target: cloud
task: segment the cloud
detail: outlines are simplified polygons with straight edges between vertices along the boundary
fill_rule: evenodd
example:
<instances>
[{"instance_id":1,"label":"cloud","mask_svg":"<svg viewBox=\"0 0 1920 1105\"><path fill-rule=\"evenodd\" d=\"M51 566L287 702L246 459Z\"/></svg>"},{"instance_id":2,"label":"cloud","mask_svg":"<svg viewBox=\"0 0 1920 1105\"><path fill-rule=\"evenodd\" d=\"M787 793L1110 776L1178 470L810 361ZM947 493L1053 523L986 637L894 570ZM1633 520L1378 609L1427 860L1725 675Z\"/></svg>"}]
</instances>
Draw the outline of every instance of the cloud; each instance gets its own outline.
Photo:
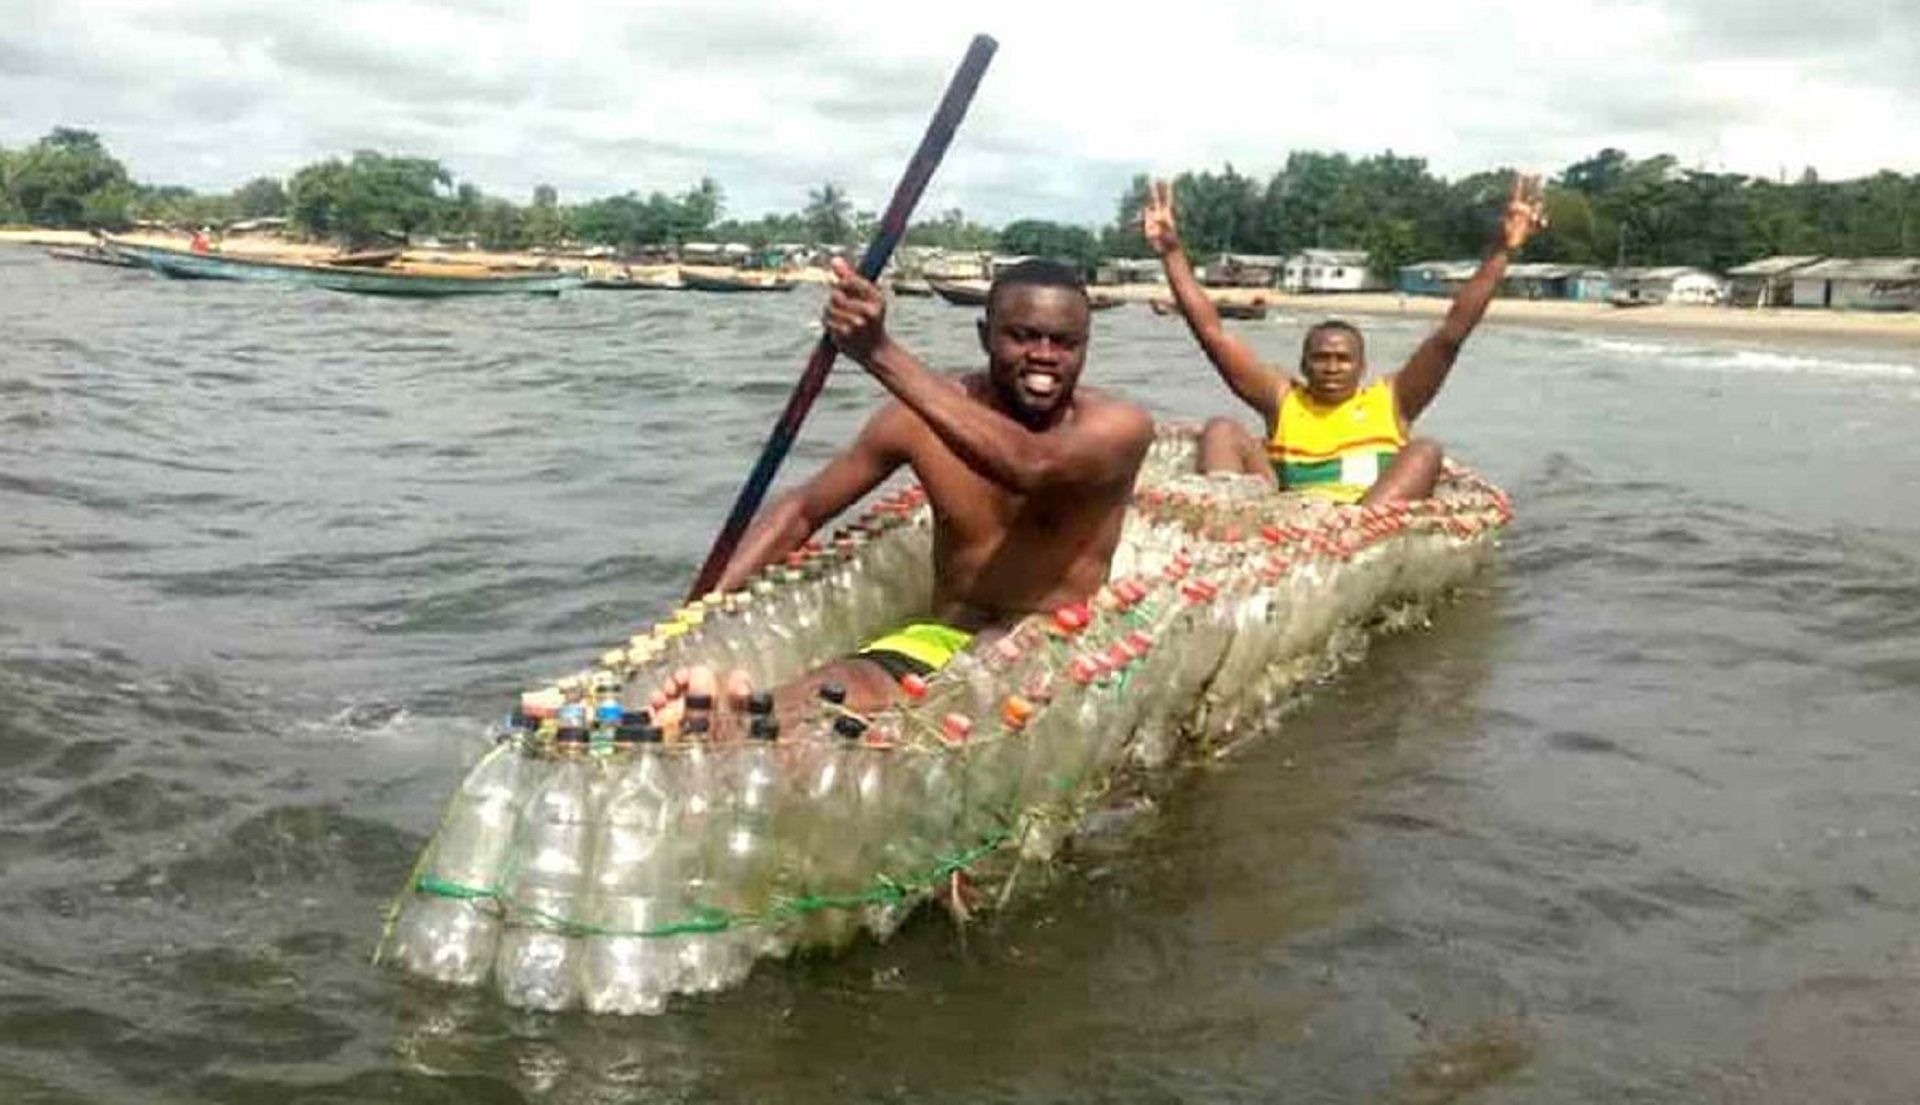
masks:
<instances>
[{"instance_id":1,"label":"cloud","mask_svg":"<svg viewBox=\"0 0 1920 1105\"><path fill-rule=\"evenodd\" d=\"M1080 5L1011 0L915 9L911 21L880 0L814 5L772 0L660 0L626 5L554 0L14 0L0 36L0 144L26 143L57 124L95 128L139 178L216 190L362 148L440 159L459 179L518 200L548 182L571 202L630 190L679 192L707 174L724 185L733 214L797 209L823 180L838 181L861 208L883 207L971 33L995 32L1002 46L924 202L927 211L956 206L990 222L1030 216L1105 223L1132 174L1233 165L1245 174L1268 176L1294 148L1417 155L1448 177L1505 164L1554 171L1609 145L1715 169L1767 174L1810 163L1831 179L1888 167L1920 172L1920 21L1899 10L1912 0L1837 0L1813 9L1779 0L1559 0L1549 20L1533 0L1345 0L1335 7L1186 0L1151 23Z\"/></svg>"}]
</instances>

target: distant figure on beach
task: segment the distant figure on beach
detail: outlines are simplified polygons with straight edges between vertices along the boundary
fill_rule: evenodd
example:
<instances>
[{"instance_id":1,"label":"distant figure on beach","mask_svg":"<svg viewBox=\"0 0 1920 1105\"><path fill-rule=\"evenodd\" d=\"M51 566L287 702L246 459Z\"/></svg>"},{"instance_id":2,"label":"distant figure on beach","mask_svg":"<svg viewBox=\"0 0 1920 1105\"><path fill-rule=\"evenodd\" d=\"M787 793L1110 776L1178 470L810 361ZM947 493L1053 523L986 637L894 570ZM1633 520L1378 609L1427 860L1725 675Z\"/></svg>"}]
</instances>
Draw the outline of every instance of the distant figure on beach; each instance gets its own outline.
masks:
<instances>
[{"instance_id":1,"label":"distant figure on beach","mask_svg":"<svg viewBox=\"0 0 1920 1105\"><path fill-rule=\"evenodd\" d=\"M1200 471L1259 475L1281 487L1343 502L1382 503L1430 496L1442 466L1443 450L1433 439L1410 437L1410 426L1436 397L1463 345L1484 314L1505 273L1509 259L1547 220L1538 176L1518 176L1514 182L1491 250L1456 296L1440 327L1424 340L1400 370L1367 384L1364 337L1355 325L1333 318L1315 325L1305 334L1297 379L1261 363L1253 349L1221 327L1220 316L1196 278L1181 246L1170 188L1157 181L1140 217L1145 239L1160 257L1180 312L1223 382L1265 421L1265 441L1257 441L1234 419L1214 418L1204 426L1200 444Z\"/></svg>"},{"instance_id":2,"label":"distant figure on beach","mask_svg":"<svg viewBox=\"0 0 1920 1105\"><path fill-rule=\"evenodd\" d=\"M902 678L932 674L968 645L984 643L1027 614L1086 600L1106 581L1135 478L1153 437L1152 419L1140 406L1078 386L1088 349L1092 313L1080 274L1056 261L1026 260L996 273L978 329L986 370L954 376L934 374L885 329L886 300L880 289L835 257L823 326L838 347L894 396L871 416L850 445L804 483L762 510L720 577L718 589L733 590L759 569L778 562L905 465L926 490L934 524L932 605L925 615L774 691L776 713L784 722L813 707L823 685L839 684L849 709L866 712L900 695ZM711 670L676 673L651 701L656 723L671 732L713 706L718 691L732 706L752 692L741 672L725 677L722 689Z\"/></svg>"},{"instance_id":3,"label":"distant figure on beach","mask_svg":"<svg viewBox=\"0 0 1920 1105\"><path fill-rule=\"evenodd\" d=\"M206 227L203 227L194 231L190 241L190 251L196 254L206 254L211 252L211 244Z\"/></svg>"}]
</instances>

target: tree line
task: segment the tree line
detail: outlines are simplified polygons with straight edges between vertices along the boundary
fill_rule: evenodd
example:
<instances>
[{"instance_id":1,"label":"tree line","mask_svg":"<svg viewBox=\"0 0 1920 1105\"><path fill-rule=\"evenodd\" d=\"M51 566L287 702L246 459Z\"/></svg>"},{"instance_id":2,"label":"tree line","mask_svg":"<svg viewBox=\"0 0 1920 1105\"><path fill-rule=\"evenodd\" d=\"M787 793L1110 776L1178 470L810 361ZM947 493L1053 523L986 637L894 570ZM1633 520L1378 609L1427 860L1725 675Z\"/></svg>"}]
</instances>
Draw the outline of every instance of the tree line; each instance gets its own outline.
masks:
<instances>
[{"instance_id":1,"label":"tree line","mask_svg":"<svg viewBox=\"0 0 1920 1105\"><path fill-rule=\"evenodd\" d=\"M727 217L724 189L708 178L679 193L634 191L565 205L551 186L537 186L524 204L484 193L431 159L362 151L305 165L286 179L260 176L224 194L137 183L93 132L61 126L28 147L0 150L0 223L115 230L143 220L183 226L224 225L251 218L285 217L300 235L355 244L435 238L493 249L601 245L631 254L714 238L760 246L784 242L854 245L868 238L877 219L831 181L810 192L801 210L744 220ZM1853 180L1824 181L1810 167L1791 182L1685 168L1670 154L1640 159L1610 147L1553 175L1545 194L1551 224L1529 244L1522 259L1603 265L1692 265L1719 270L1767 255L1908 256L1920 255L1920 176L1885 171ZM1514 171L1503 167L1447 181L1418 157L1296 151L1265 180L1233 168L1181 172L1172 182L1186 245L1196 255L1230 252L1285 255L1307 247L1366 249L1382 274L1423 259L1476 257L1488 240ZM913 224L907 244L1062 257L1091 269L1107 258L1149 256L1135 221L1151 182L1142 174L1118 198L1113 222L1097 228L1029 218L992 228L955 209Z\"/></svg>"}]
</instances>

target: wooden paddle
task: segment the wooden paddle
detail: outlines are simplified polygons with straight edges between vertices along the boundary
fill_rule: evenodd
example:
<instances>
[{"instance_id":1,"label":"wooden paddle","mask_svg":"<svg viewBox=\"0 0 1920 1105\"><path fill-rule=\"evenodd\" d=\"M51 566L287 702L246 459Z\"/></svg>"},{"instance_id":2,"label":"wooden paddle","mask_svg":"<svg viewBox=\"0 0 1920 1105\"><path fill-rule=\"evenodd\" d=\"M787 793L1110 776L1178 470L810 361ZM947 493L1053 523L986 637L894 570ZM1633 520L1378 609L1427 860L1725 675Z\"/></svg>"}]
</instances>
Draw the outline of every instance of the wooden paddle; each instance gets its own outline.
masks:
<instances>
[{"instance_id":1,"label":"wooden paddle","mask_svg":"<svg viewBox=\"0 0 1920 1105\"><path fill-rule=\"evenodd\" d=\"M868 280L876 280L907 229L909 217L945 153L971 101L998 44L990 36L978 35L972 40L858 265L858 272ZM689 602L712 590L757 511L776 472L789 451L813 403L822 390L838 352L830 337L823 334L708 554L688 594Z\"/></svg>"}]
</instances>

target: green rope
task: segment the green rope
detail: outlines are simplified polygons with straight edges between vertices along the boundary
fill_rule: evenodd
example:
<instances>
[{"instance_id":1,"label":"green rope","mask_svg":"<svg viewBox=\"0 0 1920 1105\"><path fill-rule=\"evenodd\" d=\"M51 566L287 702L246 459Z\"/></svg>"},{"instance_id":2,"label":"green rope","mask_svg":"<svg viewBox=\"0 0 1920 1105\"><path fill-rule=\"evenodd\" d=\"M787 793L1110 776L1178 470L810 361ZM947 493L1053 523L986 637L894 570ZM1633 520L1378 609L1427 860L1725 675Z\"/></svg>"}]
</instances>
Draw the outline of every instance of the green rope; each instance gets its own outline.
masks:
<instances>
[{"instance_id":1,"label":"green rope","mask_svg":"<svg viewBox=\"0 0 1920 1105\"><path fill-rule=\"evenodd\" d=\"M719 933L738 926L767 925L831 909L847 910L875 904L897 905L905 902L915 891L933 888L997 849L1010 839L1012 834L1002 829L972 848L937 860L931 868L899 879L885 874L876 876L868 888L843 895L800 895L781 898L762 912L735 912L704 906L696 906L690 919L641 930L621 930L596 926L516 905L497 888L472 887L421 874L411 885L419 892L463 900L499 902L515 918L523 918L570 936L631 937L654 938Z\"/></svg>"}]
</instances>

